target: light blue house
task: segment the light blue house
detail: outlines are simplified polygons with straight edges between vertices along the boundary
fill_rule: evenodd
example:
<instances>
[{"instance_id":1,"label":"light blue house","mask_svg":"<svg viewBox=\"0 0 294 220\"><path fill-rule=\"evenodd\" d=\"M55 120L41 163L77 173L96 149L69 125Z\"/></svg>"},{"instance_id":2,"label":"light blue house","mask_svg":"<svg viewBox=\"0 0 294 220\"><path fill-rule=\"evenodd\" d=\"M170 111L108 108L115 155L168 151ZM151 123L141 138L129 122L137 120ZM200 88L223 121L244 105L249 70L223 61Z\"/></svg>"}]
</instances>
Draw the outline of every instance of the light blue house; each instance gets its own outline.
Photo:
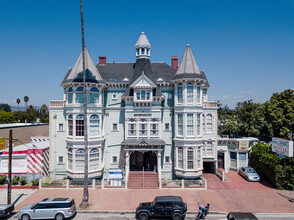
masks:
<instances>
[{"instance_id":1,"label":"light blue house","mask_svg":"<svg viewBox=\"0 0 294 220\"><path fill-rule=\"evenodd\" d=\"M95 65L87 49L85 50L88 112L87 111L89 144L89 177L108 179L110 168L119 168L123 170L125 180L127 181L132 173L138 171L152 172L156 174L159 183L162 179L175 179L179 178L194 179L202 175L203 169L211 169L215 172L217 164L217 102L208 102L207 93L209 86L205 73L199 70L189 43L186 47L180 65L178 65L177 57L173 57L173 62L172 66L162 62L150 62L150 55L151 46L144 32L142 32L135 46L136 58L135 63L106 63L106 57L100 57L99 65ZM64 89L64 101L50 101L50 173L71 178L83 178L84 162L84 131L82 67L82 53L73 68L68 71L61 85Z\"/></svg>"}]
</instances>

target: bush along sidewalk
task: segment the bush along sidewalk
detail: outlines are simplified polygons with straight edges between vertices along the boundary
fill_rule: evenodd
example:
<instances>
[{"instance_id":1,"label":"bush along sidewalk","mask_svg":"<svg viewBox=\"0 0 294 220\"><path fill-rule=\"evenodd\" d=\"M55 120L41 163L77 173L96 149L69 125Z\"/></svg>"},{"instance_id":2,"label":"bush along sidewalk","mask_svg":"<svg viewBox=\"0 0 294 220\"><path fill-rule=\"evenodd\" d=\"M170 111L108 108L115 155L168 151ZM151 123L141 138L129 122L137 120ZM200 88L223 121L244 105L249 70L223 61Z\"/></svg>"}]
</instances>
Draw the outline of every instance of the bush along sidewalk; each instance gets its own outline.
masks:
<instances>
[{"instance_id":1,"label":"bush along sidewalk","mask_svg":"<svg viewBox=\"0 0 294 220\"><path fill-rule=\"evenodd\" d=\"M269 180L277 189L286 190L294 190L294 158L282 158L278 157L275 153L273 153L271 149L273 148L269 145L262 143L258 143L253 147L251 155L251 164L254 169L260 174L262 178Z\"/></svg>"}]
</instances>

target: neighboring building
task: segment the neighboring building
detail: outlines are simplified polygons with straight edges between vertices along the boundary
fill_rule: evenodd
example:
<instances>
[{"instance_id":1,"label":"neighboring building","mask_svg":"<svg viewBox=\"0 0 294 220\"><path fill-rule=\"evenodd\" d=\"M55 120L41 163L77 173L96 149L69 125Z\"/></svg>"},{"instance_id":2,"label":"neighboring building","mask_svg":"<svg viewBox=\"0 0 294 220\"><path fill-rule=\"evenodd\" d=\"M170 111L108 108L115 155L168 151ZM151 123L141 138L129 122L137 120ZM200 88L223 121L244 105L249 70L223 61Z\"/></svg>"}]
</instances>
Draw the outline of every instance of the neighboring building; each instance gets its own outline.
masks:
<instances>
[{"instance_id":1,"label":"neighboring building","mask_svg":"<svg viewBox=\"0 0 294 220\"><path fill-rule=\"evenodd\" d=\"M9 130L12 130L12 135L14 140L13 142L14 146L20 145L24 143L28 143L32 140L29 139L33 136L43 136L48 137L49 135L49 124L47 123L12 123L10 124L0 124L0 138L5 138L6 140L6 147L8 146L9 132Z\"/></svg>"},{"instance_id":2,"label":"neighboring building","mask_svg":"<svg viewBox=\"0 0 294 220\"><path fill-rule=\"evenodd\" d=\"M189 44L187 45L179 67L177 57L172 56L172 66L162 62L150 62L150 55L151 45L143 32L135 46L136 54L136 63L106 63L106 57L99 57L99 64L95 65L87 49L85 49L85 55L88 111L87 116L89 143L89 178L109 178L109 169L114 168L122 169L127 180L130 171L144 170L158 172L158 179L197 178L202 175L204 165L210 167L215 171L217 167L217 102L209 102L207 93L209 86L205 73L199 69ZM84 164L84 133L83 126L85 117L83 112L82 53L73 68L68 71L61 85L64 89L64 101L50 101L50 174L75 178L83 178Z\"/></svg>"},{"instance_id":3,"label":"neighboring building","mask_svg":"<svg viewBox=\"0 0 294 220\"><path fill-rule=\"evenodd\" d=\"M26 180L29 181L36 179L42 178L44 175L47 176L49 175L49 142L48 137L34 137L31 143L24 144L13 147L12 162L12 176L26 176ZM5 150L0 150L0 174L8 174L8 160L9 152L7 147Z\"/></svg>"},{"instance_id":4,"label":"neighboring building","mask_svg":"<svg viewBox=\"0 0 294 220\"><path fill-rule=\"evenodd\" d=\"M218 144L217 148L218 154L218 168L224 169L227 170L231 169L233 170L237 170L241 167L245 167L250 165L250 154L252 147L260 140L257 138L252 137L240 138L232 138L218 137Z\"/></svg>"}]
</instances>

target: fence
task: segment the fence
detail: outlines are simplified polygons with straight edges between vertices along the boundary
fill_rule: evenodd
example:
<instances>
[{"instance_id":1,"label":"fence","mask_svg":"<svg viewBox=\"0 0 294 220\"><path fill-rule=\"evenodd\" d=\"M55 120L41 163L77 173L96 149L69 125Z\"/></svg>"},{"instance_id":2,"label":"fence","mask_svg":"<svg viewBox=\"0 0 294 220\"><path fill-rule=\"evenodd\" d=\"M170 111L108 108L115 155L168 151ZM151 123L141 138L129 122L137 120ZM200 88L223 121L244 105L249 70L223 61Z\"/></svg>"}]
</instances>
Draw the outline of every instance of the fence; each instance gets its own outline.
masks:
<instances>
[{"instance_id":1,"label":"fence","mask_svg":"<svg viewBox=\"0 0 294 220\"><path fill-rule=\"evenodd\" d=\"M159 186L159 188L170 189L207 189L207 182L205 178L201 176L201 178L193 180L183 180L185 179L179 180L167 180L163 179L161 182L161 186ZM57 188L72 189L76 189L83 188L84 186L84 181L82 180L57 179L50 178L45 178L39 179L39 188ZM94 180L88 180L88 187L91 189L127 189L127 185L124 178L122 181L113 181L104 179L100 180L92 179Z\"/></svg>"},{"instance_id":2,"label":"fence","mask_svg":"<svg viewBox=\"0 0 294 220\"><path fill-rule=\"evenodd\" d=\"M200 177L202 178L191 180L183 180L185 179L177 180L162 180L162 184L161 188L168 188L173 189L177 188L188 189L207 189L207 182L205 178L204 177Z\"/></svg>"}]
</instances>

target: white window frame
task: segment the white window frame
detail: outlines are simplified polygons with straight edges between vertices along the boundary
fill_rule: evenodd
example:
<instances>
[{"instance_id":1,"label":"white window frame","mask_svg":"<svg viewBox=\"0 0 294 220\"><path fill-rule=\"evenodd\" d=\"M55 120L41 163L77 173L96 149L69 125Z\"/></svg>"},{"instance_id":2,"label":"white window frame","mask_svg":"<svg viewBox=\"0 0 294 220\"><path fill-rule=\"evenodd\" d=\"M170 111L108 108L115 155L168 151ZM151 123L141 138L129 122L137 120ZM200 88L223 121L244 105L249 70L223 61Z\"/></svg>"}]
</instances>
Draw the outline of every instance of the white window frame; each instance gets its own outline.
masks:
<instances>
[{"instance_id":1,"label":"white window frame","mask_svg":"<svg viewBox=\"0 0 294 220\"><path fill-rule=\"evenodd\" d=\"M150 136L154 136L155 137L159 136L159 120L155 118L153 118L149 121L150 123ZM154 125L155 125L155 129L154 131L153 126ZM155 131L155 133L153 132Z\"/></svg>"},{"instance_id":2,"label":"white window frame","mask_svg":"<svg viewBox=\"0 0 294 220\"><path fill-rule=\"evenodd\" d=\"M131 117L128 121L128 136L131 137L136 137L137 135L137 123L136 119L132 118ZM134 127L134 129L131 129L131 125L135 126ZM133 131L133 135L132 133Z\"/></svg>"},{"instance_id":3,"label":"white window frame","mask_svg":"<svg viewBox=\"0 0 294 220\"><path fill-rule=\"evenodd\" d=\"M206 129L207 133L213 133L213 119L212 114L207 114L206 121Z\"/></svg>"},{"instance_id":4,"label":"white window frame","mask_svg":"<svg viewBox=\"0 0 294 220\"><path fill-rule=\"evenodd\" d=\"M97 147L93 148L89 151L89 169L90 171L94 170L98 170L100 166L100 152L99 148L95 148ZM98 151L92 152L90 152L94 149Z\"/></svg>"},{"instance_id":5,"label":"white window frame","mask_svg":"<svg viewBox=\"0 0 294 220\"><path fill-rule=\"evenodd\" d=\"M195 166L194 165L194 148L192 147L188 147L187 150L187 169L189 170L193 170Z\"/></svg>"},{"instance_id":6,"label":"white window frame","mask_svg":"<svg viewBox=\"0 0 294 220\"><path fill-rule=\"evenodd\" d=\"M100 120L99 115L91 115L89 121L89 136L92 137L96 137L100 135ZM97 118L95 118L93 117L97 116Z\"/></svg>"},{"instance_id":7,"label":"white window frame","mask_svg":"<svg viewBox=\"0 0 294 220\"><path fill-rule=\"evenodd\" d=\"M188 118L185 120L187 120L186 124L187 132L187 136L194 136L194 114L192 113L188 113L186 118ZM189 117L188 116L192 116L191 118ZM188 119L190 118L190 120Z\"/></svg>"},{"instance_id":8,"label":"white window frame","mask_svg":"<svg viewBox=\"0 0 294 220\"><path fill-rule=\"evenodd\" d=\"M148 120L144 118L141 118L139 121L139 136L142 137L147 137L148 135ZM143 130L141 126L144 124L145 126L145 127ZM142 131L144 130L146 133L143 135Z\"/></svg>"},{"instance_id":9,"label":"white window frame","mask_svg":"<svg viewBox=\"0 0 294 220\"><path fill-rule=\"evenodd\" d=\"M177 159L178 161L178 168L180 169L184 169L184 148L182 147L178 147L178 153L177 151L178 155L177 153L178 157ZM181 155L180 153L181 151Z\"/></svg>"},{"instance_id":10,"label":"white window frame","mask_svg":"<svg viewBox=\"0 0 294 220\"><path fill-rule=\"evenodd\" d=\"M179 136L183 136L184 134L184 128L183 121L184 123L183 118L183 114L177 114L177 135ZM179 121L179 116L181 116L181 124L179 124L180 120ZM179 131L181 130L181 134ZM180 127L181 125L181 129L178 128L180 128Z\"/></svg>"},{"instance_id":11,"label":"white window frame","mask_svg":"<svg viewBox=\"0 0 294 220\"><path fill-rule=\"evenodd\" d=\"M183 104L183 85L182 84L178 84L177 89L177 103L179 104ZM181 90L181 94L180 92Z\"/></svg>"},{"instance_id":12,"label":"white window frame","mask_svg":"<svg viewBox=\"0 0 294 220\"><path fill-rule=\"evenodd\" d=\"M194 100L193 92L194 88L192 83L188 83L187 86L187 103L189 104L193 104L193 98Z\"/></svg>"},{"instance_id":13,"label":"white window frame","mask_svg":"<svg viewBox=\"0 0 294 220\"><path fill-rule=\"evenodd\" d=\"M117 100L117 94L115 93L113 94L112 95L112 100Z\"/></svg>"}]
</instances>

